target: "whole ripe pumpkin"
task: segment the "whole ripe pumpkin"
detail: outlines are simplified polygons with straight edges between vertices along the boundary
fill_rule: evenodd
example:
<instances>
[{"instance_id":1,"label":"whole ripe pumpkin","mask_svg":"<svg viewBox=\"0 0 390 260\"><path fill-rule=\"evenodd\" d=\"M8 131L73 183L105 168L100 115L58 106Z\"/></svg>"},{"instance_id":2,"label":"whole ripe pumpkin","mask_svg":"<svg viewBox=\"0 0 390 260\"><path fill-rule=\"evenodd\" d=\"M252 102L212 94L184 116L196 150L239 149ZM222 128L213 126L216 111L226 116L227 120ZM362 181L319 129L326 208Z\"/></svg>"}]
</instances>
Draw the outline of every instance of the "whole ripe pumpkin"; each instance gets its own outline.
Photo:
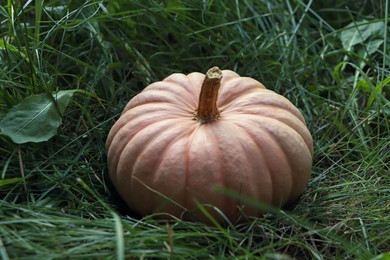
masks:
<instances>
[{"instance_id":1,"label":"whole ripe pumpkin","mask_svg":"<svg viewBox=\"0 0 390 260\"><path fill-rule=\"evenodd\" d=\"M263 213L261 209L253 207L223 194L217 188L224 188L270 205L281 207L297 199L304 190L311 173L313 150L312 138L303 117L298 109L284 97L266 88L256 80L248 77L241 77L235 72L214 67L205 74L195 72L187 75L176 73L169 76L162 81L153 83L129 101L122 113L109 132L106 145L110 178L119 193L130 208L142 215L163 212L186 220L207 221L206 217L197 211L198 203L215 206L231 221L236 221L240 215L257 216ZM211 209L210 214L221 222L221 215Z\"/></svg>"}]
</instances>

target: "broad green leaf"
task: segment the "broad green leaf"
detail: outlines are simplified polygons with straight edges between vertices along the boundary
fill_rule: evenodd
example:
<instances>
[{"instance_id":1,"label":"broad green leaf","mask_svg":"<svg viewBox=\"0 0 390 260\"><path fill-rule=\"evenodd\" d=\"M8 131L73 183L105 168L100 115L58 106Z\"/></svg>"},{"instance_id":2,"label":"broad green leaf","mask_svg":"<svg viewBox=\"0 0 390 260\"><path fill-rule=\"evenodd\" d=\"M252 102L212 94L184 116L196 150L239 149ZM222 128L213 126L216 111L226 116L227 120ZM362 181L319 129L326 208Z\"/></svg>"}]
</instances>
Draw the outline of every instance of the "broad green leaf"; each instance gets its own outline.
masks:
<instances>
[{"instance_id":1,"label":"broad green leaf","mask_svg":"<svg viewBox=\"0 0 390 260\"><path fill-rule=\"evenodd\" d=\"M383 35L385 28L385 23L381 21L375 22L370 22L366 20L362 20L361 22L355 22L350 24L341 32L340 37L344 50L351 50L354 45L360 44L367 40L370 37L376 35ZM378 44L377 42L374 46Z\"/></svg>"},{"instance_id":2,"label":"broad green leaf","mask_svg":"<svg viewBox=\"0 0 390 260\"><path fill-rule=\"evenodd\" d=\"M377 51L384 41L381 39L374 39L366 42L364 45L360 45L356 48L357 50L358 55L362 58L360 62L359 63L359 67L362 68L366 65L366 59L372 54Z\"/></svg>"},{"instance_id":3,"label":"broad green leaf","mask_svg":"<svg viewBox=\"0 0 390 260\"><path fill-rule=\"evenodd\" d=\"M367 53L368 55L372 54L377 51L382 44L383 44L384 40L382 39L373 39L375 40L371 40L363 47Z\"/></svg>"},{"instance_id":4,"label":"broad green leaf","mask_svg":"<svg viewBox=\"0 0 390 260\"><path fill-rule=\"evenodd\" d=\"M55 93L52 98L46 94L33 95L27 98L10 110L0 122L0 131L11 138L14 143L21 144L29 142L40 142L47 141L56 134L57 130L61 123L63 114L72 97L76 90L68 90Z\"/></svg>"}]
</instances>

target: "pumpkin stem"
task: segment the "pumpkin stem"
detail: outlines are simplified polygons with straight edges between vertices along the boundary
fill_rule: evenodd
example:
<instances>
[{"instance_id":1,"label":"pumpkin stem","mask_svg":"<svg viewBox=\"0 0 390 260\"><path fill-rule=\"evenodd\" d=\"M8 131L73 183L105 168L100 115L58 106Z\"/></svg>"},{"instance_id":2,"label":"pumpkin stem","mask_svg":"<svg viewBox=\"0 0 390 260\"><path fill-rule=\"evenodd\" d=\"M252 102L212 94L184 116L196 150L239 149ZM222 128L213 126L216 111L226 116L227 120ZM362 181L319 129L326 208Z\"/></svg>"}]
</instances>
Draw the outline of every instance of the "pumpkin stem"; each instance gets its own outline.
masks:
<instances>
[{"instance_id":1,"label":"pumpkin stem","mask_svg":"<svg viewBox=\"0 0 390 260\"><path fill-rule=\"evenodd\" d=\"M219 111L217 107L217 102L218 92L220 84L222 77L222 71L217 67L213 67L206 72L205 78L202 85L200 94L199 99L198 107L194 114L194 118L199 122L203 124L204 123L208 123L215 120L219 117Z\"/></svg>"}]
</instances>

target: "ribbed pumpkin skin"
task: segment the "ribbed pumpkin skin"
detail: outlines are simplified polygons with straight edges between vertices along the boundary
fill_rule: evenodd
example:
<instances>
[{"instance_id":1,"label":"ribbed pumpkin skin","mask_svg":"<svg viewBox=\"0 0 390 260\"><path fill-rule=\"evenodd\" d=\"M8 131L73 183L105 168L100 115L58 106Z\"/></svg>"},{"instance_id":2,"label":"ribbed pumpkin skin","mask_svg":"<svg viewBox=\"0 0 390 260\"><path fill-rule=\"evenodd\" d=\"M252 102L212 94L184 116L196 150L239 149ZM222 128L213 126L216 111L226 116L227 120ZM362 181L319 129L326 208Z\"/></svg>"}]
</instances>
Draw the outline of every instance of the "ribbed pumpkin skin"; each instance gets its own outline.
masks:
<instances>
[{"instance_id":1,"label":"ribbed pumpkin skin","mask_svg":"<svg viewBox=\"0 0 390 260\"><path fill-rule=\"evenodd\" d=\"M184 219L206 221L201 215L183 214L183 209L169 202L168 197L190 211L197 208L196 201L216 206L233 222L238 215L238 210L250 216L259 216L262 212L258 208L254 208L231 199L219 192L215 188L222 187L275 206L282 206L297 199L306 186L311 173L313 149L312 139L303 117L297 108L284 97L269 90L256 80L246 77L241 77L233 71L224 70L218 97L217 106L220 112L220 118L209 123L201 124L192 117L197 108L200 91L205 74L195 72L187 75L176 73L159 82L151 84L129 102L109 133L106 145L107 149L109 174L114 186L130 208L142 215L146 215L157 212L165 212ZM219 219L218 214L213 214Z\"/></svg>"}]
</instances>

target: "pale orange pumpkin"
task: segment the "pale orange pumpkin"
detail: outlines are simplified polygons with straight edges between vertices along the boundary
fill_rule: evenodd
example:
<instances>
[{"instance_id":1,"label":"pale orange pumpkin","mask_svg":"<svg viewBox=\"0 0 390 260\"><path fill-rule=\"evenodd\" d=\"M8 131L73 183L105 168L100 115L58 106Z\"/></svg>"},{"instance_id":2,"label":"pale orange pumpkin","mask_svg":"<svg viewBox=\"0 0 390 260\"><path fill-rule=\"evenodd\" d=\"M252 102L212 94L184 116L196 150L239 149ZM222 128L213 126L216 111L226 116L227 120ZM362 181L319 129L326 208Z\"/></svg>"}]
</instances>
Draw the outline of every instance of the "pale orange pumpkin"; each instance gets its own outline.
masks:
<instances>
[{"instance_id":1,"label":"pale orange pumpkin","mask_svg":"<svg viewBox=\"0 0 390 260\"><path fill-rule=\"evenodd\" d=\"M220 70L216 66L208 71L206 75L196 72L186 75L178 73L173 74L161 81L151 84L129 102L110 131L107 141L108 167L111 180L119 193L130 208L142 215L163 212L182 219L208 221L197 209L199 203L214 206L233 222L241 215L258 216L263 213L261 209L250 206L231 198L220 192L219 188L227 189L267 204L281 207L297 199L304 190L311 174L313 151L312 138L301 113L293 104L284 97L266 88L256 80L248 77L242 77L230 70ZM210 213L218 220L222 219L219 213L211 209Z\"/></svg>"}]
</instances>

